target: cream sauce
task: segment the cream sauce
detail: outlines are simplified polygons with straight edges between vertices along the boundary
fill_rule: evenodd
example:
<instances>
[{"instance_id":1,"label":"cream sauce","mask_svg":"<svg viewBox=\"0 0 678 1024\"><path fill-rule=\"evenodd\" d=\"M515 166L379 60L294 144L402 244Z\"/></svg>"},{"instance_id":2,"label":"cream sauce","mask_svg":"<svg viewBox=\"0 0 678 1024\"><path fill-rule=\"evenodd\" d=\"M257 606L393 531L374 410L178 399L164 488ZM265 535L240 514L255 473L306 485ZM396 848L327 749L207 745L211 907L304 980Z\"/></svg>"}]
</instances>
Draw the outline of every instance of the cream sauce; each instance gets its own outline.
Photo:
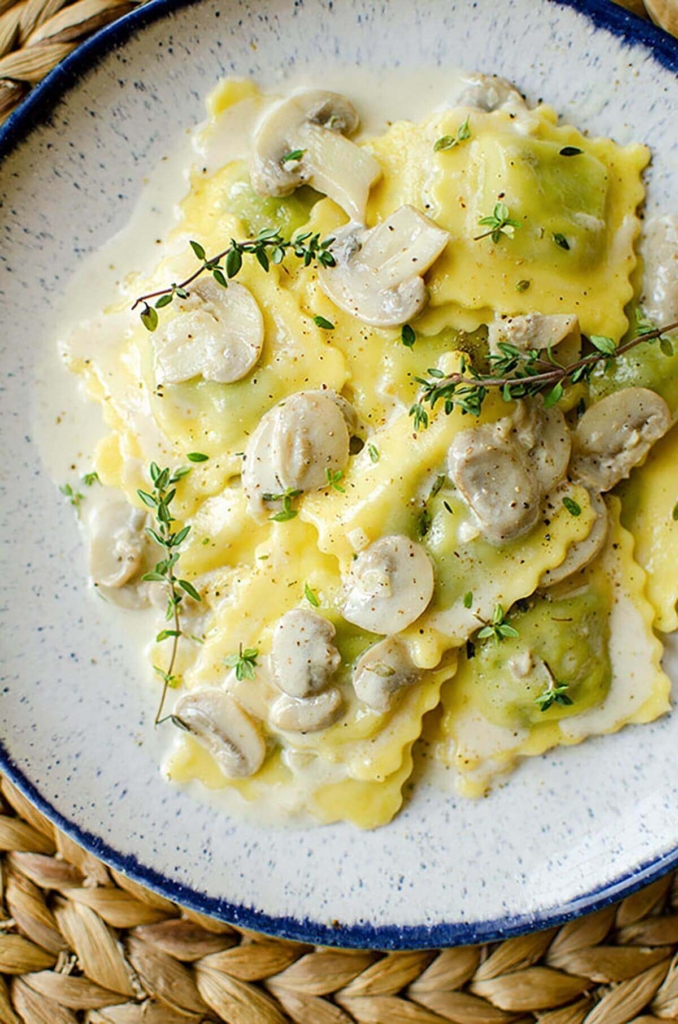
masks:
<instances>
[{"instance_id":1,"label":"cream sauce","mask_svg":"<svg viewBox=\"0 0 678 1024\"><path fill-rule=\"evenodd\" d=\"M208 176L229 160L247 157L252 130L264 106L255 100L243 102L220 116L218 129L202 124L168 143L168 153L143 183L143 190L126 227L83 261L56 309L52 322L58 324L58 332L45 340L45 352L39 368L35 391L35 434L44 464L58 483L76 484L91 467L96 444L107 432L99 405L86 399L81 381L66 368L60 354L68 337L71 354L83 356L94 345L106 353L112 367L119 359L119 349L133 315L127 309L134 279L150 274L157 262L160 244L178 223L179 204L188 191L191 169ZM361 137L382 133L394 120L418 120L434 111L449 107L461 75L446 68L369 70L327 68L321 82L297 75L278 86L279 94L311 87L339 91L353 102L361 115ZM196 798L220 809L233 810L267 824L297 824L308 795L321 782L330 782L333 772L327 763L304 752L286 752L283 756L301 783L284 798L275 786L250 805L232 788L212 792L193 782L186 787ZM116 632L124 630L130 654L138 665L138 675L157 691L157 685L141 652L154 632L158 614L155 609L131 612L111 606L110 615ZM134 407L134 430L144 437L143 451L156 451L158 461L162 460L165 445L143 400ZM106 500L105 488L77 486L86 494L81 520L84 524L97 503ZM500 736L486 729L477 739L489 757L501 747ZM423 774L449 786L451 773L435 765L429 756ZM171 728L164 733L143 738L155 748L174 741ZM169 252L165 244L162 255L179 254L187 247L188 239L177 233ZM588 732L605 722L582 721L581 730ZM114 316L101 317L105 309L117 309ZM604 714L602 710L590 712L588 717ZM568 728L578 728L573 720Z\"/></svg>"}]
</instances>

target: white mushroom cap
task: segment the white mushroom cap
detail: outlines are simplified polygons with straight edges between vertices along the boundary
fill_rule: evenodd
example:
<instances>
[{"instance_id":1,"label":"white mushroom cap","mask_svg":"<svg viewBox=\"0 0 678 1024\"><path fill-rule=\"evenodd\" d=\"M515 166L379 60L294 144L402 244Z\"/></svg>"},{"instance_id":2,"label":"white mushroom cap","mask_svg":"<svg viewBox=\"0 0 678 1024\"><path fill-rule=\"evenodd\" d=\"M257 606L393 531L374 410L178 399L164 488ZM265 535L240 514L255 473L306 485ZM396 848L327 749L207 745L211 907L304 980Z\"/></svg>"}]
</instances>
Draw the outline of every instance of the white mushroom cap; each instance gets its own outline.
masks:
<instances>
[{"instance_id":1,"label":"white mushroom cap","mask_svg":"<svg viewBox=\"0 0 678 1024\"><path fill-rule=\"evenodd\" d=\"M581 339L578 317L573 314L559 314L545 315L535 312L513 317L498 317L488 326L488 340L490 352L494 354L502 354L499 347L500 343L508 343L523 353L527 353L531 350L543 350L559 346L567 340L571 342L567 347L567 358L563 357L566 362L574 361L579 351Z\"/></svg>"},{"instance_id":2,"label":"white mushroom cap","mask_svg":"<svg viewBox=\"0 0 678 1024\"><path fill-rule=\"evenodd\" d=\"M393 535L379 539L358 555L346 580L344 594L343 615L346 620L367 630L383 634L395 634L408 627L424 612L432 597L434 588L433 566L424 548L405 536Z\"/></svg>"},{"instance_id":3,"label":"white mushroom cap","mask_svg":"<svg viewBox=\"0 0 678 1024\"><path fill-rule=\"evenodd\" d=\"M357 129L359 122L357 113L349 101L339 94L318 90L300 93L278 103L265 114L254 135L251 163L251 179L253 187L260 195L285 196L306 183L328 196L344 209L351 220L363 221L370 187L381 176L381 167L373 156L344 137ZM285 161L287 154L301 150L299 158Z\"/></svg>"},{"instance_id":4,"label":"white mushroom cap","mask_svg":"<svg viewBox=\"0 0 678 1024\"><path fill-rule=\"evenodd\" d=\"M574 433L574 448L571 466L572 477L596 490L608 491L621 480L629 476L633 468L644 461L652 445L668 431L672 424L669 407L662 397L649 389L633 387L612 393L591 406L580 419Z\"/></svg>"},{"instance_id":5,"label":"white mushroom cap","mask_svg":"<svg viewBox=\"0 0 678 1024\"><path fill-rule=\"evenodd\" d=\"M562 582L588 565L602 549L607 536L609 521L608 509L604 500L598 492L589 492L592 507L596 515L592 528L588 536L570 546L563 562L558 566L546 571L540 580L540 587L549 587Z\"/></svg>"},{"instance_id":6,"label":"white mushroom cap","mask_svg":"<svg viewBox=\"0 0 678 1024\"><path fill-rule=\"evenodd\" d=\"M343 701L340 691L334 686L322 692L306 698L296 698L283 694L272 705L269 716L270 725L281 731L303 733L320 731L327 728L336 722L341 715L343 708Z\"/></svg>"},{"instance_id":7,"label":"white mushroom cap","mask_svg":"<svg viewBox=\"0 0 678 1024\"><path fill-rule=\"evenodd\" d=\"M104 588L119 589L129 583L140 571L146 545L144 530L147 520L146 513L130 505L125 499L116 499L99 503L88 519L90 549L89 556L91 577L95 584Z\"/></svg>"},{"instance_id":8,"label":"white mushroom cap","mask_svg":"<svg viewBox=\"0 0 678 1024\"><path fill-rule=\"evenodd\" d=\"M403 688L411 685L419 679L420 673L412 661L405 645L395 637L387 637L366 650L357 662L353 677L353 684L357 697L370 708L381 713L388 711L393 702L394 695Z\"/></svg>"},{"instance_id":9,"label":"white mushroom cap","mask_svg":"<svg viewBox=\"0 0 678 1024\"><path fill-rule=\"evenodd\" d=\"M471 73L463 76L460 80L458 89L453 95L450 102L456 106L464 106L488 112L501 109L514 113L519 113L528 110L524 99L514 85L504 78L497 76L490 76L480 73Z\"/></svg>"},{"instance_id":10,"label":"white mushroom cap","mask_svg":"<svg viewBox=\"0 0 678 1024\"><path fill-rule=\"evenodd\" d=\"M350 438L345 409L351 407L333 391L308 390L296 393L281 402L264 416L249 442L245 456L242 479L250 513L258 519L266 518L267 508L264 498L264 494L278 494L290 489L302 491L317 490L327 485L327 472L344 471L348 463Z\"/></svg>"},{"instance_id":11,"label":"white mushroom cap","mask_svg":"<svg viewBox=\"0 0 678 1024\"><path fill-rule=\"evenodd\" d=\"M336 263L335 267L320 267L319 282L331 301L366 324L383 327L401 325L416 317L428 300L423 276L443 251L450 237L448 233L411 206L401 207L379 225L369 230L350 224L336 232L332 250Z\"/></svg>"},{"instance_id":12,"label":"white mushroom cap","mask_svg":"<svg viewBox=\"0 0 678 1024\"><path fill-rule=\"evenodd\" d=\"M231 281L226 289L211 278L191 286L188 298L173 300L178 313L154 334L156 379L159 383L178 384L199 376L220 383L231 383L245 377L257 363L262 352L264 337L264 324L261 311L253 295L245 286Z\"/></svg>"},{"instance_id":13,"label":"white mushroom cap","mask_svg":"<svg viewBox=\"0 0 678 1024\"><path fill-rule=\"evenodd\" d=\"M502 545L528 532L537 522L540 510L541 492L536 476L530 470L518 445L498 437L493 425L486 424L460 432L455 437L448 454L448 469L450 477L477 518L483 534L491 544Z\"/></svg>"},{"instance_id":14,"label":"white mushroom cap","mask_svg":"<svg viewBox=\"0 0 678 1024\"><path fill-rule=\"evenodd\" d=\"M272 440L273 459L277 467L277 474L284 487L306 491L318 489L327 485L327 471L345 470L348 461L350 437L347 423L342 409L332 395L321 391L307 391L294 394L280 403Z\"/></svg>"},{"instance_id":15,"label":"white mushroom cap","mask_svg":"<svg viewBox=\"0 0 678 1024\"><path fill-rule=\"evenodd\" d=\"M341 659L337 649L332 642L337 634L332 623L317 613L304 609L293 609L281 617L274 630L271 654L273 677L277 687L292 698L306 698L323 690L337 670Z\"/></svg>"},{"instance_id":16,"label":"white mushroom cap","mask_svg":"<svg viewBox=\"0 0 678 1024\"><path fill-rule=\"evenodd\" d=\"M251 776L259 770L265 758L266 746L259 728L232 695L216 688L207 688L188 693L179 699L174 709L174 714L194 737L213 757L223 774L231 778L239 778Z\"/></svg>"}]
</instances>

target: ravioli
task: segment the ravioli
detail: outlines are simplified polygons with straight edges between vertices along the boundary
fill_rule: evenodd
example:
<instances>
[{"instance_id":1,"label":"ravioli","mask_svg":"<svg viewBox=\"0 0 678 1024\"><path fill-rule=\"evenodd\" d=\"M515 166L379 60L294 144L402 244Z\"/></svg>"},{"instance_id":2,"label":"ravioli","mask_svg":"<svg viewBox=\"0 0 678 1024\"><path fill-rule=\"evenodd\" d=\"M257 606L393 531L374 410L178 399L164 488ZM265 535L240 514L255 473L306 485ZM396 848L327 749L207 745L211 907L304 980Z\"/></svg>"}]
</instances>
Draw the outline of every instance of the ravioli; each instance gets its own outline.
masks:
<instances>
[{"instance_id":1,"label":"ravioli","mask_svg":"<svg viewBox=\"0 0 678 1024\"><path fill-rule=\"evenodd\" d=\"M371 198L370 215L376 222L405 201L421 207L453 235L447 249L429 276L431 307L424 320L449 304L446 321L456 327L457 307L479 311L478 323L485 321L487 307L501 314L576 312L585 333L605 334L619 340L629 325L623 309L634 294L629 279L636 264L633 242L640 230L636 210L645 195L640 174L649 161L649 151L643 145L621 147L607 139L589 139L571 126L559 125L551 107L542 106L531 112L529 119L516 130L515 119L506 111L455 110L416 126L402 121L368 144L388 170ZM510 242L476 238L485 230L478 221L491 213L496 202L503 202L521 225ZM449 151L433 152L436 139L449 135L454 137L465 116L469 117L471 139ZM523 292L515 287L523 280L530 284ZM574 156L563 155L563 150L578 150Z\"/></svg>"},{"instance_id":2,"label":"ravioli","mask_svg":"<svg viewBox=\"0 0 678 1024\"><path fill-rule=\"evenodd\" d=\"M631 478L624 486L622 492L622 521L635 539L635 557L647 575L647 594L656 611L656 628L665 633L678 629L678 578L676 572L678 561L678 516L675 511L678 506L678 484L676 473L678 462L678 429L674 427L651 453L645 465L635 470Z\"/></svg>"},{"instance_id":3,"label":"ravioli","mask_svg":"<svg viewBox=\"0 0 678 1024\"><path fill-rule=\"evenodd\" d=\"M94 580L104 597L142 605L154 588L169 612L147 654L166 685L163 725L173 737L163 770L174 784L199 784L280 820L347 821L363 829L386 825L401 808L420 736L432 734L438 756L465 795L478 795L522 758L658 717L668 709L668 680L660 668L661 646L651 628L678 629L677 593L667 556L678 556L673 471L675 428L624 485L606 463L610 525L604 546L603 484L588 479L576 457L584 407L628 386L652 389L678 414L678 365L665 346L639 345L573 387L513 394L521 356L472 405L447 392L432 404L424 393L461 375L473 388L496 368L498 318L522 345L530 374L576 357L584 334L626 339L643 280L635 251L648 148L585 136L542 104L530 111L521 99L498 110L460 105L361 139L353 106L338 94L312 90L273 100L247 81L226 81L208 99L209 122L198 131L189 190L150 274L127 276L114 306L61 342L62 354L104 412L109 431L95 457L103 502L119 503L92 543L107 571ZM534 323L558 334L558 313L577 320L550 346L535 344ZM157 481L164 465L176 475L160 499ZM297 623L293 642L279 639L285 622ZM490 520L508 511L506 532ZM175 621L171 594L181 596ZM564 581L540 590L543 579Z\"/></svg>"},{"instance_id":4,"label":"ravioli","mask_svg":"<svg viewBox=\"0 0 678 1024\"><path fill-rule=\"evenodd\" d=\"M514 618L520 637L502 641L500 654L491 641L462 660L457 676L443 689L439 752L445 763L457 769L459 790L469 795L481 795L493 779L512 769L520 758L537 755L557 745L577 744L589 736L613 733L626 725L650 722L669 710L670 681L661 668L662 647L653 632L654 611L645 595L645 573L633 556L633 538L619 522L620 502L610 498L611 525L607 545L593 564L555 592L535 597L533 607ZM535 702L539 695L564 682L572 704L553 703L543 712Z\"/></svg>"}]
</instances>

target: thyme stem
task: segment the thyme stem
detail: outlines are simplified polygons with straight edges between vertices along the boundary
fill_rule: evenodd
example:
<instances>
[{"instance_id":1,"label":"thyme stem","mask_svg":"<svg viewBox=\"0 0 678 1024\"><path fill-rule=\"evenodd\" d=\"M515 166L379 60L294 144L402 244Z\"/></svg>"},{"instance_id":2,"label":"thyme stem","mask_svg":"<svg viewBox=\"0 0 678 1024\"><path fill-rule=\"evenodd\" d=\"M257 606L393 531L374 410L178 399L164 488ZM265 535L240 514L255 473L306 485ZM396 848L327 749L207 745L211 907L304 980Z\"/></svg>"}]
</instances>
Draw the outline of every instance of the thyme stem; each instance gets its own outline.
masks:
<instances>
[{"instance_id":1,"label":"thyme stem","mask_svg":"<svg viewBox=\"0 0 678 1024\"><path fill-rule=\"evenodd\" d=\"M457 406L464 413L479 414L489 389L500 389L505 402L544 393L544 406L551 407L562 398L564 384L574 384L589 380L596 365L610 362L644 342L660 341L663 353L672 355L672 344L663 336L678 330L678 321L659 328L646 329L617 348L611 338L593 335L588 338L596 350L567 365L558 364L549 347L546 360L536 349L523 353L510 344L500 342L501 355L490 355L491 371L486 374L478 373L462 359L460 371L447 375L435 368L428 370L429 378L415 377L422 389L410 410L416 430L427 427L429 419L425 403L432 409L442 399L447 415Z\"/></svg>"},{"instance_id":2,"label":"thyme stem","mask_svg":"<svg viewBox=\"0 0 678 1024\"><path fill-rule=\"evenodd\" d=\"M187 298L186 288L205 272L210 273L216 282L224 288L228 288L228 281L238 274L242 266L244 256L253 256L265 272L269 270L271 262L277 265L282 264L289 251L307 267L316 262L325 268L337 265L330 248L334 238L320 240L320 235L307 232L292 239L284 239L274 228L261 229L256 238L240 241L232 238L228 247L212 257L208 257L202 245L194 240L189 243L200 264L197 269L183 281L137 297L131 308L133 312L142 304L141 319L148 331L154 331L158 325L158 310L171 303L175 297ZM157 300L152 307L148 304L153 300Z\"/></svg>"},{"instance_id":3,"label":"thyme stem","mask_svg":"<svg viewBox=\"0 0 678 1024\"><path fill-rule=\"evenodd\" d=\"M540 383L545 386L562 381L570 377L579 369L592 363L596 363L608 357L596 351L567 366L555 365L550 370L529 376L530 384ZM517 381L514 376L504 377L483 376L473 377L467 377L460 373L455 373L441 379L435 387L443 387L449 384L464 384L487 387L501 388L508 384L513 384ZM678 329L678 321L661 328L637 336L615 350L614 358L621 356L635 347L640 343L655 340L665 334ZM547 361L539 359L537 362L544 366Z\"/></svg>"}]
</instances>

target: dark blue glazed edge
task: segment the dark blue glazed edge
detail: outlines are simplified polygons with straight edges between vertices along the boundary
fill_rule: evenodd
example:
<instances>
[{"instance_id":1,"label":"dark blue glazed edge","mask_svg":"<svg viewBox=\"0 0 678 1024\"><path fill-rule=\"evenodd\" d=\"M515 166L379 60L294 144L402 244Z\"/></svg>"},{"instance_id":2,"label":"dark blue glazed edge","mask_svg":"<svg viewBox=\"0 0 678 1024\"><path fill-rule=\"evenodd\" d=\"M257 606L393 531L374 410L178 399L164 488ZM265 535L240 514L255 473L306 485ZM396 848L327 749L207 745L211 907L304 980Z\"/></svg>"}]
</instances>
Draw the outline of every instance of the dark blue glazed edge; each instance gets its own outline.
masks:
<instances>
[{"instance_id":1,"label":"dark blue glazed edge","mask_svg":"<svg viewBox=\"0 0 678 1024\"><path fill-rule=\"evenodd\" d=\"M366 922L346 926L337 921L328 924L291 917L273 917L247 907L216 899L177 883L139 862L136 857L123 854L57 811L24 774L0 742L0 769L48 819L90 852L127 876L181 905L252 930L319 945L383 949L420 949L495 941L565 923L575 917L592 912L628 896L678 866L678 845L671 851L640 864L637 869L587 893L563 907L552 907L532 914L516 915L476 923L458 922L430 926L373 926ZM0 128L0 160L4 159L36 127L46 121L56 104L105 53L124 44L136 31L197 0L153 0L99 31L50 72ZM597 27L607 29L631 45L646 45L660 64L678 74L678 43L665 33L608 0L546 0L557 5L572 7L586 16Z\"/></svg>"}]
</instances>

